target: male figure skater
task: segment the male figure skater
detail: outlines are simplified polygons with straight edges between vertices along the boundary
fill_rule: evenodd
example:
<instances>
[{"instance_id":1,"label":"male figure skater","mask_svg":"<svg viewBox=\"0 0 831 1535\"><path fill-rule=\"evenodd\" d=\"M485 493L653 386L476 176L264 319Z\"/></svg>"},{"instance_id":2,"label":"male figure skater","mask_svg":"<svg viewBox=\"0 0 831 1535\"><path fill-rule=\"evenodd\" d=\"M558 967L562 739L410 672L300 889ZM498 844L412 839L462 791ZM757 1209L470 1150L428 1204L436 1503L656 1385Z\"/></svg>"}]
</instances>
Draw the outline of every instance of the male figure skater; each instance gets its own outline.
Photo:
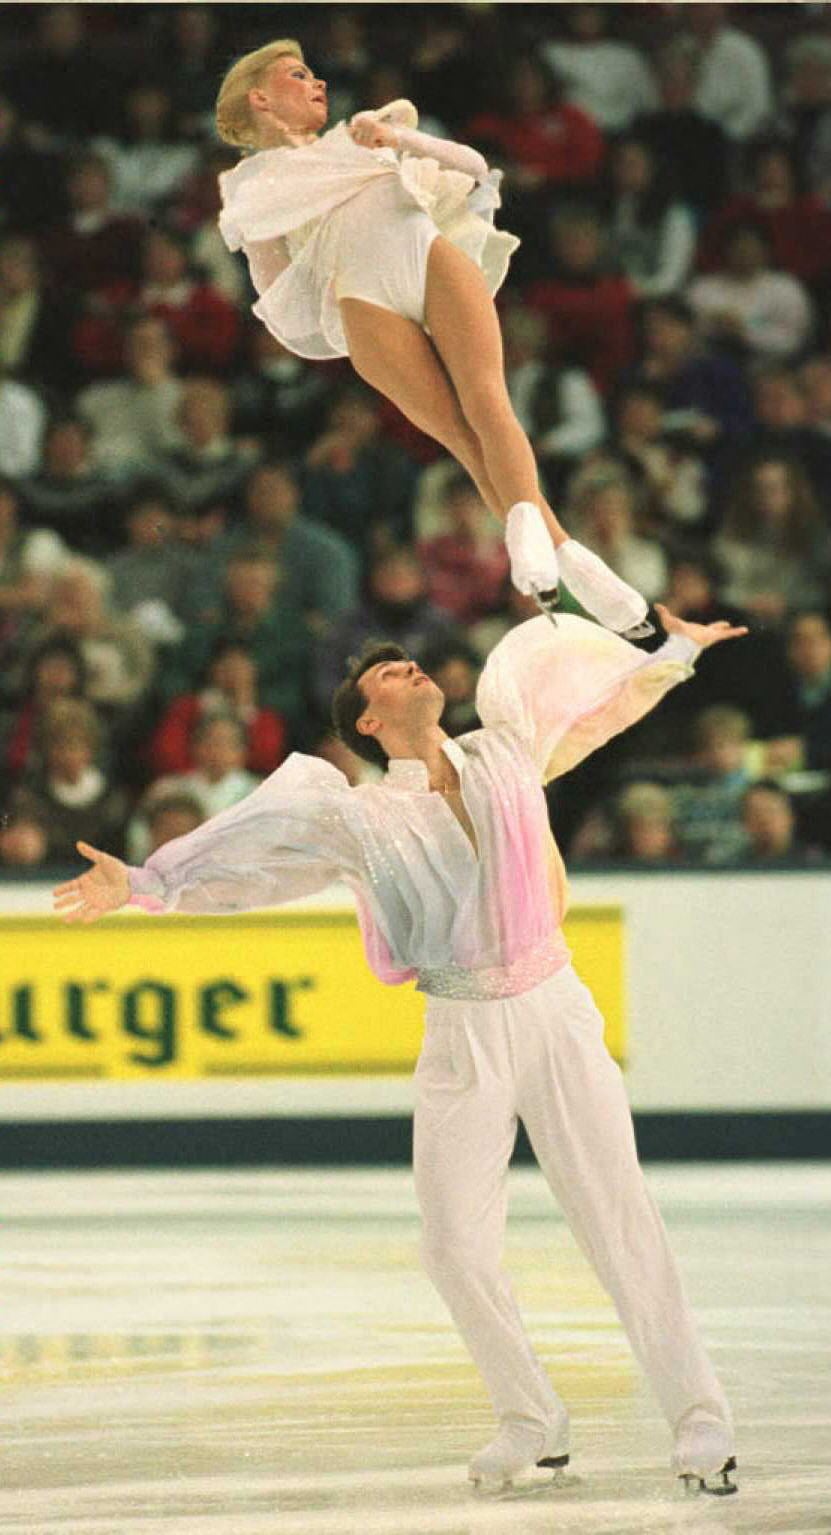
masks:
<instances>
[{"instance_id":1,"label":"male figure skater","mask_svg":"<svg viewBox=\"0 0 831 1535\"><path fill-rule=\"evenodd\" d=\"M67 921L90 921L133 900L158 911L225 912L285 902L342 878L355 890L367 957L378 976L392 984L415 978L427 997L425 1040L416 1072L415 1179L423 1223L423 1258L485 1380L500 1424L496 1437L470 1461L470 1480L498 1490L535 1463L558 1468L569 1460L569 1414L532 1351L500 1261L506 1214L506 1175L518 1121L522 1117L540 1165L579 1243L610 1295L674 1435L673 1467L687 1482L711 1491L733 1491L727 1475L735 1466L731 1410L701 1341L658 1213L639 1166L622 1075L604 1047L602 1018L571 966L561 927L566 901L564 869L550 831L542 783L566 770L650 709L669 688L686 678L699 650L747 632L723 622L704 626L684 622L658 608L668 639L648 655L618 635L572 615L534 618L512 630L491 654L480 680L476 706L484 728L452 741L438 726L444 700L437 686L395 646L379 646L352 666L333 703L336 728L349 745L387 769L383 781L351 788L342 774L320 759L295 754L243 802L157 851L140 870L79 842L94 867L56 889L55 904Z\"/></svg>"}]
</instances>

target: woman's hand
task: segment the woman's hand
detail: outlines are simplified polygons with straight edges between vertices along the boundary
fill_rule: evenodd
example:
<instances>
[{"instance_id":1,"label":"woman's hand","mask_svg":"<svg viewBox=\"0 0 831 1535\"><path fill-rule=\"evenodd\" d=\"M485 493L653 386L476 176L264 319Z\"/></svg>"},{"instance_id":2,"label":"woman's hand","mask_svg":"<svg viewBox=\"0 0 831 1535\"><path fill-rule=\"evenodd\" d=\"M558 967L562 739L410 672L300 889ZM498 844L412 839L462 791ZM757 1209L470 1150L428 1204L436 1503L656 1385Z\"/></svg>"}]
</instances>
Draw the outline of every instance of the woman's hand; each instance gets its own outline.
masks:
<instances>
[{"instance_id":1,"label":"woman's hand","mask_svg":"<svg viewBox=\"0 0 831 1535\"><path fill-rule=\"evenodd\" d=\"M702 649L706 649L722 641L747 635L748 631L747 626L733 626L726 620L717 621L706 625L684 620L674 615L662 604L656 602L655 607L665 631L669 634L678 633L686 637Z\"/></svg>"},{"instance_id":2,"label":"woman's hand","mask_svg":"<svg viewBox=\"0 0 831 1535\"><path fill-rule=\"evenodd\" d=\"M372 111L362 111L352 117L347 129L354 142L362 147L373 149L388 147L395 149L398 143L397 130L390 124L379 121Z\"/></svg>"},{"instance_id":3,"label":"woman's hand","mask_svg":"<svg viewBox=\"0 0 831 1535\"><path fill-rule=\"evenodd\" d=\"M76 845L82 855L92 861L93 867L81 876L56 887L53 893L54 908L66 923L80 922L89 923L106 914L117 910L129 901L131 892L126 864L119 859L80 841Z\"/></svg>"}]
</instances>

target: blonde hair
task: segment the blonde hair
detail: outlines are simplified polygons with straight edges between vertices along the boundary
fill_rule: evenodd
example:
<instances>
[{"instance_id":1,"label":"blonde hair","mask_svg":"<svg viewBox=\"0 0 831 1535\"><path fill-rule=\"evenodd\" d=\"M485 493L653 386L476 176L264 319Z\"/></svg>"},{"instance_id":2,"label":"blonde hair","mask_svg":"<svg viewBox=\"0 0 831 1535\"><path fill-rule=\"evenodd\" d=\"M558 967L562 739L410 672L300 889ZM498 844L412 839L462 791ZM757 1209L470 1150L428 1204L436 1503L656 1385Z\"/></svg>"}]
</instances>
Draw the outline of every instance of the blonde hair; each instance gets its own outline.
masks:
<instances>
[{"instance_id":1,"label":"blonde hair","mask_svg":"<svg viewBox=\"0 0 831 1535\"><path fill-rule=\"evenodd\" d=\"M259 84L266 70L279 58L288 55L297 58L301 63L305 62L300 44L295 39L283 38L267 44L235 61L224 77L216 100L215 117L218 135L227 144L243 149L256 148L258 136L256 120L248 98L248 92Z\"/></svg>"}]
</instances>

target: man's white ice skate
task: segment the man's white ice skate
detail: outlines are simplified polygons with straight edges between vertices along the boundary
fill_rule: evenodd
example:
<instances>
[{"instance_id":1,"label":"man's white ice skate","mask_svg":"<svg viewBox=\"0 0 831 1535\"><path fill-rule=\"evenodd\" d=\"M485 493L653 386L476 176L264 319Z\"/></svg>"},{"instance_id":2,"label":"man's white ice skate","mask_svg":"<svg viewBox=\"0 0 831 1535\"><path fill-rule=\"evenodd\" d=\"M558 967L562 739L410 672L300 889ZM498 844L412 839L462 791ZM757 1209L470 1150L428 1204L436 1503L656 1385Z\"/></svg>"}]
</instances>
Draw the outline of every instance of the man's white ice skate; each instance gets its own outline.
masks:
<instances>
[{"instance_id":1,"label":"man's white ice skate","mask_svg":"<svg viewBox=\"0 0 831 1535\"><path fill-rule=\"evenodd\" d=\"M534 1467L553 1470L555 1482L559 1473L568 1463L569 1420L565 1417L546 1429L528 1420L510 1420L503 1423L494 1439L473 1457L469 1465L468 1478L479 1492L495 1494L508 1490L516 1477Z\"/></svg>"},{"instance_id":2,"label":"man's white ice skate","mask_svg":"<svg viewBox=\"0 0 831 1535\"><path fill-rule=\"evenodd\" d=\"M510 560L512 581L516 588L525 595L533 597L541 611L556 625L555 609L559 602L559 571L557 553L539 507L529 502L518 502L510 508L506 519L505 538Z\"/></svg>"},{"instance_id":3,"label":"man's white ice skate","mask_svg":"<svg viewBox=\"0 0 831 1535\"><path fill-rule=\"evenodd\" d=\"M682 1419L677 1430L672 1465L684 1487L686 1493L696 1495L703 1493L722 1496L737 1492L737 1485L730 1477L737 1467L737 1461L732 1452L732 1432L722 1420L703 1409L693 1408Z\"/></svg>"}]
</instances>

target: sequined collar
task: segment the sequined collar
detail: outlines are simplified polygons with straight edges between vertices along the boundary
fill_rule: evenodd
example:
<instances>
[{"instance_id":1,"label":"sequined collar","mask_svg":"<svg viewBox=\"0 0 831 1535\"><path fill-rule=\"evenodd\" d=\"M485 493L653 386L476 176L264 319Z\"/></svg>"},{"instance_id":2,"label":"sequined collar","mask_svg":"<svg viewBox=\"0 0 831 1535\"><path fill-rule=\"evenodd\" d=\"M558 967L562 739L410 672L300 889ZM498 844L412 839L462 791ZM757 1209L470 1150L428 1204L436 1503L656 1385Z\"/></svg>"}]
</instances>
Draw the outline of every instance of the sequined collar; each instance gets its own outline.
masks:
<instances>
[{"instance_id":1,"label":"sequined collar","mask_svg":"<svg viewBox=\"0 0 831 1535\"><path fill-rule=\"evenodd\" d=\"M407 759L390 759L384 781L386 785L392 788L423 792L429 791L429 774L426 764L419 758ZM442 743L442 749L461 775L465 764L465 753L454 739L449 738Z\"/></svg>"}]
</instances>

